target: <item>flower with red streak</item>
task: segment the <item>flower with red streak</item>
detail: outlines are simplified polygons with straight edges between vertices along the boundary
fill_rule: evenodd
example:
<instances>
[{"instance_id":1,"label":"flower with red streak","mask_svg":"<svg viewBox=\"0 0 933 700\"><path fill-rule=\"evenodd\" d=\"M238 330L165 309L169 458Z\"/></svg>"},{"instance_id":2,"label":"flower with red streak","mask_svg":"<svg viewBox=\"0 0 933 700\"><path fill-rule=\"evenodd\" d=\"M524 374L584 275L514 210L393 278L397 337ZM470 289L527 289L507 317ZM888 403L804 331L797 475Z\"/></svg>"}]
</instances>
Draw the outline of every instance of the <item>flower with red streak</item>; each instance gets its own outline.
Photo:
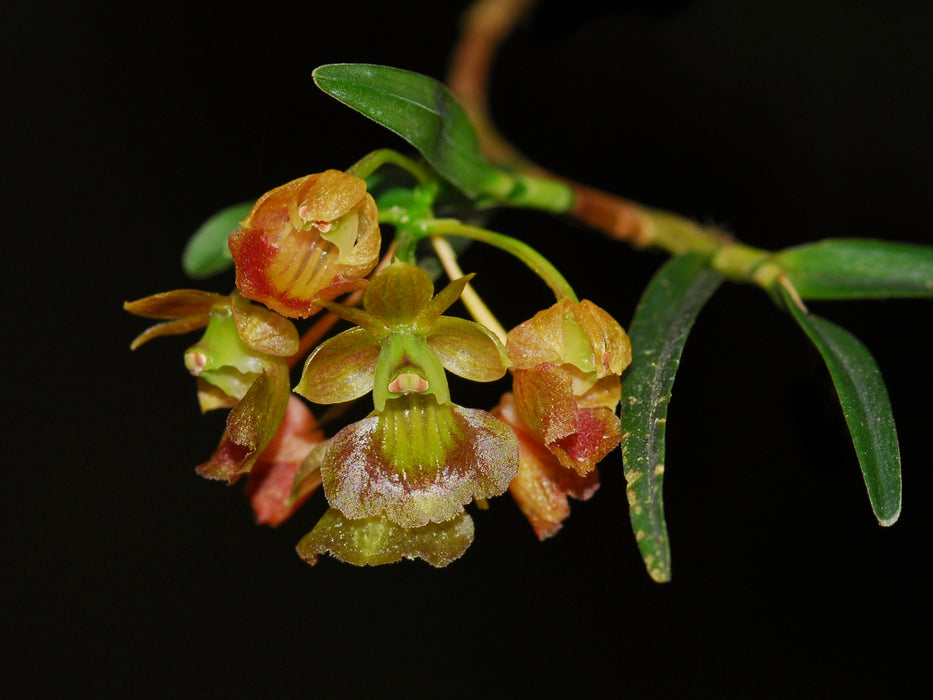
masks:
<instances>
[{"instance_id":1,"label":"flower with red streak","mask_svg":"<svg viewBox=\"0 0 933 700\"><path fill-rule=\"evenodd\" d=\"M300 178L274 189L261 197L238 229L231 234L228 241L235 265L237 286L244 296L260 302L287 317L306 318L321 309L316 300L330 300L366 285L364 279L378 262L381 242L376 205L363 180L343 172L329 170Z\"/></svg>"},{"instance_id":2,"label":"flower with red streak","mask_svg":"<svg viewBox=\"0 0 933 700\"><path fill-rule=\"evenodd\" d=\"M621 431L616 409L621 397L621 372L631 363L631 344L623 329L608 313L587 300L577 303L565 298L508 332L507 349L513 372L513 388L517 411L522 420L564 467L573 468L580 476L589 473L601 459L620 443Z\"/></svg>"},{"instance_id":3,"label":"flower with red streak","mask_svg":"<svg viewBox=\"0 0 933 700\"><path fill-rule=\"evenodd\" d=\"M563 522L570 514L569 496L579 500L588 500L599 487L599 477L596 469L584 476L564 467L524 423L518 414L512 392L507 392L491 413L511 427L519 440L519 471L509 486L509 491L541 541L553 536L561 529Z\"/></svg>"},{"instance_id":4,"label":"flower with red streak","mask_svg":"<svg viewBox=\"0 0 933 700\"><path fill-rule=\"evenodd\" d=\"M183 333L200 328L206 329L202 339L185 352L185 363L190 372L198 378L198 396L202 411L231 407L221 444L210 460L196 469L202 476L232 482L251 470L257 459L273 438L284 416L290 393L290 384L287 358L298 350L298 333L290 322L274 312L250 303L236 292L229 296L194 290L176 290L151 296L123 305L127 311L140 316L165 320L141 333L130 346L135 349L152 338Z\"/></svg>"}]
</instances>

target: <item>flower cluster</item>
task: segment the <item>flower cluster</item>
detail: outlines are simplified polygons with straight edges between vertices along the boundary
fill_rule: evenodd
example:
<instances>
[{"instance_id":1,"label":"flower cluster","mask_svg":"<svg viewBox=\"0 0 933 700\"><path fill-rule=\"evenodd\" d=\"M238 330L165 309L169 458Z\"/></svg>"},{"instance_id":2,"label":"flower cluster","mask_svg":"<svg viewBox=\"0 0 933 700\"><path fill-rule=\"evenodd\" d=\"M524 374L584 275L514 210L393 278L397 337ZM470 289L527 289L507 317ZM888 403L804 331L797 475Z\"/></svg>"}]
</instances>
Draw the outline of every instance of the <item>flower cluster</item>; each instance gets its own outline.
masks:
<instances>
[{"instance_id":1,"label":"flower cluster","mask_svg":"<svg viewBox=\"0 0 933 700\"><path fill-rule=\"evenodd\" d=\"M231 483L248 474L247 492L258 522L276 525L288 518L320 486L330 507L298 545L298 554L312 565L323 552L355 565L376 565L414 557L442 567L459 557L473 541L474 525L466 506L510 491L540 539L555 534L569 513L568 496L586 500L598 487L597 463L619 444L620 375L632 358L629 340L615 319L591 302L562 298L508 333L504 344L493 327L444 314L462 295L472 275L457 276L436 293L430 275L411 260L394 259L374 273L382 253L378 209L362 178L332 170L294 180L262 196L228 240L236 272L236 289L229 295L185 289L154 295L124 305L131 313L163 321L143 332L132 344L133 349L153 338L204 329L203 337L185 352L185 367L196 377L201 410L230 409L219 447L197 470L202 476ZM512 389L491 413L452 402L447 372L474 382L494 382L512 372ZM290 373L305 347L293 322L321 313L349 322L351 327L317 344L308 356L294 390ZM327 437L302 399L324 406L358 401L371 394L370 414ZM313 346L319 325L307 330Z\"/></svg>"}]
</instances>

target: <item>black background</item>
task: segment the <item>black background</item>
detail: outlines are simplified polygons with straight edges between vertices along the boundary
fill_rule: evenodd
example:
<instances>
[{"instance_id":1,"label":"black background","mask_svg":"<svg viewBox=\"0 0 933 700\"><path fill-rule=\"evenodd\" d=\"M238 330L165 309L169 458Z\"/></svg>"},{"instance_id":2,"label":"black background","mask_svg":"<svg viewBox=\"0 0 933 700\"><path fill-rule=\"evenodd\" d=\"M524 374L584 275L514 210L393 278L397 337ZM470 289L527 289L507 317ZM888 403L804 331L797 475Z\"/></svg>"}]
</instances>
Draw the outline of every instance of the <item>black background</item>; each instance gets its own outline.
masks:
<instances>
[{"instance_id":1,"label":"black background","mask_svg":"<svg viewBox=\"0 0 933 700\"><path fill-rule=\"evenodd\" d=\"M192 471L215 447L224 417L201 415L179 355L194 337L156 342L131 355L126 344L146 323L121 312L121 301L192 284L180 273L179 254L190 232L210 213L308 172L346 167L372 149L406 144L314 89L309 72L323 62L356 61L390 64L443 78L464 2L286 3L272 1L243 8L226 3L38 3L3 12L3 174L6 402L3 630L14 646L4 684L81 695L254 697L475 697L479 695L667 697L893 697L908 688L929 657L930 427L929 302L911 300L811 304L811 309L853 331L872 349L887 379L901 438L906 504L899 524L884 530L875 523L826 371L799 331L758 290L727 285L709 303L687 345L669 416L665 499L674 555L672 583L657 586L647 578L629 527L618 459L603 464L603 486L553 540L539 544L508 497L475 516L477 540L462 560L438 572L420 562L363 570L327 560L310 569L292 551L326 507L320 494L277 531L255 526L241 489L202 480ZM701 1L662 3L548 2L510 38L500 55L492 87L493 113L503 131L535 160L567 176L724 227L754 246L776 249L832 235L931 242L933 4L820 0L805 3ZM533 243L565 272L579 291L628 323L642 288L665 256L635 251L566 221L528 211L497 214L491 226ZM549 302L545 289L503 256L473 247L461 261L506 324L518 322ZM458 403L489 406L504 387L454 387ZM226 292L230 276L205 285Z\"/></svg>"}]
</instances>

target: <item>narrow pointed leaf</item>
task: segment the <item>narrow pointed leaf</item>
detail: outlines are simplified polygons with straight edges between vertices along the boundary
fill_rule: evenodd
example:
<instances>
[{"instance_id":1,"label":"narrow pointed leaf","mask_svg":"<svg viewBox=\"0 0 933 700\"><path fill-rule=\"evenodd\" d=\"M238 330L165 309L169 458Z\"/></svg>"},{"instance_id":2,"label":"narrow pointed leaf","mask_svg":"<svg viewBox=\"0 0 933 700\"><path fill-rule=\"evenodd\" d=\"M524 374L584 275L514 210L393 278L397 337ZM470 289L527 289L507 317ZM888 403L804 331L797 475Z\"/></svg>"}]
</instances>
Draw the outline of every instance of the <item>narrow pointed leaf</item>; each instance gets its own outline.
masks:
<instances>
[{"instance_id":1,"label":"narrow pointed leaf","mask_svg":"<svg viewBox=\"0 0 933 700\"><path fill-rule=\"evenodd\" d=\"M464 110L447 88L440 82L424 75L391 67L367 64L329 64L317 68L312 76L319 88L341 102L389 129L417 148L434 169L469 196L474 197L483 194L506 196L514 186L512 179L488 164L480 153L477 136Z\"/></svg>"},{"instance_id":2,"label":"narrow pointed leaf","mask_svg":"<svg viewBox=\"0 0 933 700\"><path fill-rule=\"evenodd\" d=\"M655 581L662 582L670 579L670 551L663 509L662 489L665 455L666 418L672 387L684 345L697 315L723 279L722 275L706 267L706 257L689 252L671 260L653 278L640 301L629 331L633 349L633 361L623 380L622 422L623 438L622 447L632 527L649 574Z\"/></svg>"},{"instance_id":3,"label":"narrow pointed leaf","mask_svg":"<svg viewBox=\"0 0 933 700\"><path fill-rule=\"evenodd\" d=\"M788 293L784 291L784 300L791 314L817 348L825 361L840 400L862 471L873 510L881 525L888 526L897 521L901 509L901 473L899 447L893 415L885 384L875 361L865 346L846 330L814 314L805 312L796 305Z\"/></svg>"},{"instance_id":4,"label":"narrow pointed leaf","mask_svg":"<svg viewBox=\"0 0 933 700\"><path fill-rule=\"evenodd\" d=\"M232 266L233 259L227 244L227 237L239 226L239 222L246 218L253 206L253 202L244 202L221 210L202 224L189 240L183 253L182 262L183 269L187 275L193 278L205 278L223 271Z\"/></svg>"},{"instance_id":5,"label":"narrow pointed leaf","mask_svg":"<svg viewBox=\"0 0 933 700\"><path fill-rule=\"evenodd\" d=\"M933 247L876 240L854 239L830 239L785 250L776 254L773 258L786 272L799 296L804 299L839 299L905 297L933 297Z\"/></svg>"}]
</instances>

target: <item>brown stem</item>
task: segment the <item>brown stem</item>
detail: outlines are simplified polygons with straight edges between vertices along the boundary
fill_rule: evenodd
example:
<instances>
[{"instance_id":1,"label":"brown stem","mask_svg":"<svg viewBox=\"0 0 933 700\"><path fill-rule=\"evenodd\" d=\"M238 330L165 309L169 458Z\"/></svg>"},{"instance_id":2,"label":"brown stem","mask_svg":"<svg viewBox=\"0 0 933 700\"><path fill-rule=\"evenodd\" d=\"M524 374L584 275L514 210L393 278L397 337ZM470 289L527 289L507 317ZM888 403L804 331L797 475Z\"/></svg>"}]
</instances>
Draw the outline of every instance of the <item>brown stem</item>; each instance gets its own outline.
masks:
<instances>
[{"instance_id":1,"label":"brown stem","mask_svg":"<svg viewBox=\"0 0 933 700\"><path fill-rule=\"evenodd\" d=\"M489 79L495 53L508 34L535 4L536 0L477 0L465 13L460 37L453 51L448 78L448 86L464 107L476 128L484 155L492 162L502 167L537 176L564 180L574 190L574 204L569 213L582 222L618 239L643 247L656 243L646 222L647 214L643 208L634 202L559 177L535 164L516 149L498 132L491 119L488 101Z\"/></svg>"},{"instance_id":2,"label":"brown stem","mask_svg":"<svg viewBox=\"0 0 933 700\"><path fill-rule=\"evenodd\" d=\"M602 231L616 239L626 241L637 247L647 247L651 242L651 238L647 233L648 227L645 223L645 212L640 206L629 200L573 182L569 182L574 194L574 202L570 214L579 220L598 230Z\"/></svg>"},{"instance_id":3,"label":"brown stem","mask_svg":"<svg viewBox=\"0 0 933 700\"><path fill-rule=\"evenodd\" d=\"M476 0L464 14L460 37L453 50L447 84L466 110L478 132L483 152L489 160L505 167L524 169L535 167L503 137L497 131L490 117L488 98L491 67L497 49L522 17L533 8L537 0Z\"/></svg>"}]
</instances>

